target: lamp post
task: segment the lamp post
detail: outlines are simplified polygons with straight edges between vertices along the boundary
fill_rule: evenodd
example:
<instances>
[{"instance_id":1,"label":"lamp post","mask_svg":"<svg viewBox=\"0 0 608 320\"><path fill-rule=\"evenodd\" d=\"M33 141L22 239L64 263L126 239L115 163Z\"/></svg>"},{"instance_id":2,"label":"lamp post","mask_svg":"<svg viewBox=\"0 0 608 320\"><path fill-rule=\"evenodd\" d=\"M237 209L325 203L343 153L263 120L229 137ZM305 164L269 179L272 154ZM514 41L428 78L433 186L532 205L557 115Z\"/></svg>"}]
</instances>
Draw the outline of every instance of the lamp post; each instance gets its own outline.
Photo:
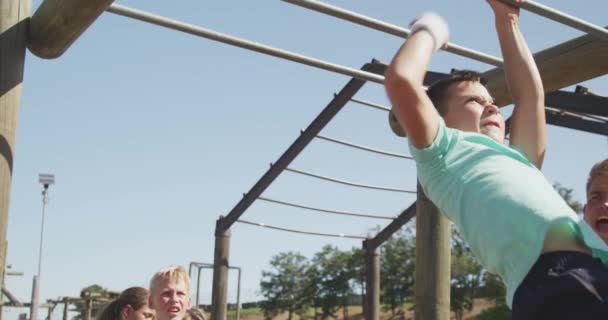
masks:
<instances>
[{"instance_id":1,"label":"lamp post","mask_svg":"<svg viewBox=\"0 0 608 320\"><path fill-rule=\"evenodd\" d=\"M48 203L48 190L49 186L55 183L55 179L53 174L39 174L39 183L43 184L42 199L42 216L40 234L39 254L38 261L38 272L33 278L32 296L31 300L30 309L30 320L37 320L38 311L39 289L39 285L41 270L42 259L43 239L45 216L46 207Z\"/></svg>"}]
</instances>

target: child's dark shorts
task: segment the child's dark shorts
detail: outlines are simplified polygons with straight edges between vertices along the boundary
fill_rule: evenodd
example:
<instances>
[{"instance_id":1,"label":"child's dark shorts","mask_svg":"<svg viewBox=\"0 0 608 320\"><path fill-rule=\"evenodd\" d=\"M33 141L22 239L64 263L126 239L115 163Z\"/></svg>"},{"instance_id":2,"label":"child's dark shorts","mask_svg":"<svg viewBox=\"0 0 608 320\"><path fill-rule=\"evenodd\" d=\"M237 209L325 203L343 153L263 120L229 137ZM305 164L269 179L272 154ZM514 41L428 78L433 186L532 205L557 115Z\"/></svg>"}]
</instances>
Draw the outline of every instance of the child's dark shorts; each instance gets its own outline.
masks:
<instances>
[{"instance_id":1,"label":"child's dark shorts","mask_svg":"<svg viewBox=\"0 0 608 320\"><path fill-rule=\"evenodd\" d=\"M588 320L601 319L608 320L608 267L604 266L599 259L583 253L568 251L560 251L542 254L527 275L514 294L512 313L512 320L550 319L554 320L565 319L583 319Z\"/></svg>"}]
</instances>

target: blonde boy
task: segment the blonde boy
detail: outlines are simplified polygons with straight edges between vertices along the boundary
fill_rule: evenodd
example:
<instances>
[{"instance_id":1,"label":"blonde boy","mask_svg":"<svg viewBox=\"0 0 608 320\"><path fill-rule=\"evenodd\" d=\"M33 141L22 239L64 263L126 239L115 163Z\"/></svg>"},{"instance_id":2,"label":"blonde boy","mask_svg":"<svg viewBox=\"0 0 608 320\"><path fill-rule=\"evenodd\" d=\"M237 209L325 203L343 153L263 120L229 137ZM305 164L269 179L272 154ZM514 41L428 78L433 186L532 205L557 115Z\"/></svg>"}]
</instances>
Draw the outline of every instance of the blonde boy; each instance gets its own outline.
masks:
<instances>
[{"instance_id":1,"label":"blonde boy","mask_svg":"<svg viewBox=\"0 0 608 320\"><path fill-rule=\"evenodd\" d=\"M150 282L150 291L149 306L156 311L156 318L159 320L181 320L185 317L187 310L191 308L191 301L190 290L191 284L190 279L184 268L180 266L171 266L160 270L153 276Z\"/></svg>"}]
</instances>

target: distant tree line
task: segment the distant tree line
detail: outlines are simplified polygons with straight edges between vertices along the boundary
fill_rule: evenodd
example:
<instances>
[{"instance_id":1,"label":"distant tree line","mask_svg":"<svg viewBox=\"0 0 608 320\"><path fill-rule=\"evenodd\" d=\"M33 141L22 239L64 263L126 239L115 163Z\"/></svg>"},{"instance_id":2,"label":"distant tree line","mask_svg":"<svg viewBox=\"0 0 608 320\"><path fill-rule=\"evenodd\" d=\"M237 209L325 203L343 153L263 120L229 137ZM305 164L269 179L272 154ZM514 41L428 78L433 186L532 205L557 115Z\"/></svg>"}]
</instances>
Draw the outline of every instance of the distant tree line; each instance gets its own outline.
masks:
<instances>
[{"instance_id":1,"label":"distant tree line","mask_svg":"<svg viewBox=\"0 0 608 320\"><path fill-rule=\"evenodd\" d=\"M273 256L270 262L270 270L264 270L261 282L261 292L265 299L261 304L265 317L269 319L286 311L289 320L296 314L299 318L335 318L340 310L344 319L350 318L347 306L362 303L362 296L365 291L364 258L362 249L356 248L343 250L327 245L310 259L296 252L283 252ZM413 302L415 259L415 240L412 229L403 229L388 240L381 248L381 302L384 309L391 312L393 316L403 313L407 303L410 307ZM451 307L457 318L461 320L465 311L473 308L475 298L484 297L494 300L496 306L500 307L504 305L505 290L498 277L488 273L481 267L457 232L453 232L452 251Z\"/></svg>"}]
</instances>

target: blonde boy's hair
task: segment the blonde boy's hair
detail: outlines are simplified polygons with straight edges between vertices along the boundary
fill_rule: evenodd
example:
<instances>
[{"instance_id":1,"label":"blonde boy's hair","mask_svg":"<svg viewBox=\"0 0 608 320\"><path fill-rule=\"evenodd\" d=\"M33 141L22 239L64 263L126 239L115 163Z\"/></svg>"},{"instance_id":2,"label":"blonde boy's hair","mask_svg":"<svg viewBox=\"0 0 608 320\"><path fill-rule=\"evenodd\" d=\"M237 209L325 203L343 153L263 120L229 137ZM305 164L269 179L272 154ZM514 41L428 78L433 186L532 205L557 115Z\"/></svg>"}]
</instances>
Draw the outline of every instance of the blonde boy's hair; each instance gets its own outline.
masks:
<instances>
[{"instance_id":1,"label":"blonde boy's hair","mask_svg":"<svg viewBox=\"0 0 608 320\"><path fill-rule=\"evenodd\" d=\"M187 287L187 291L189 294L191 286L191 282L189 276L186 271L182 266L171 266L158 270L160 271L156 272L150 281L150 290L152 293L155 289L159 281L164 280L170 280L174 281L183 280Z\"/></svg>"},{"instance_id":2,"label":"blonde boy's hair","mask_svg":"<svg viewBox=\"0 0 608 320\"><path fill-rule=\"evenodd\" d=\"M595 164L590 171L586 186L587 195L590 191L590 187L594 179L600 176L608 176L608 159L606 159L602 161Z\"/></svg>"}]
</instances>

